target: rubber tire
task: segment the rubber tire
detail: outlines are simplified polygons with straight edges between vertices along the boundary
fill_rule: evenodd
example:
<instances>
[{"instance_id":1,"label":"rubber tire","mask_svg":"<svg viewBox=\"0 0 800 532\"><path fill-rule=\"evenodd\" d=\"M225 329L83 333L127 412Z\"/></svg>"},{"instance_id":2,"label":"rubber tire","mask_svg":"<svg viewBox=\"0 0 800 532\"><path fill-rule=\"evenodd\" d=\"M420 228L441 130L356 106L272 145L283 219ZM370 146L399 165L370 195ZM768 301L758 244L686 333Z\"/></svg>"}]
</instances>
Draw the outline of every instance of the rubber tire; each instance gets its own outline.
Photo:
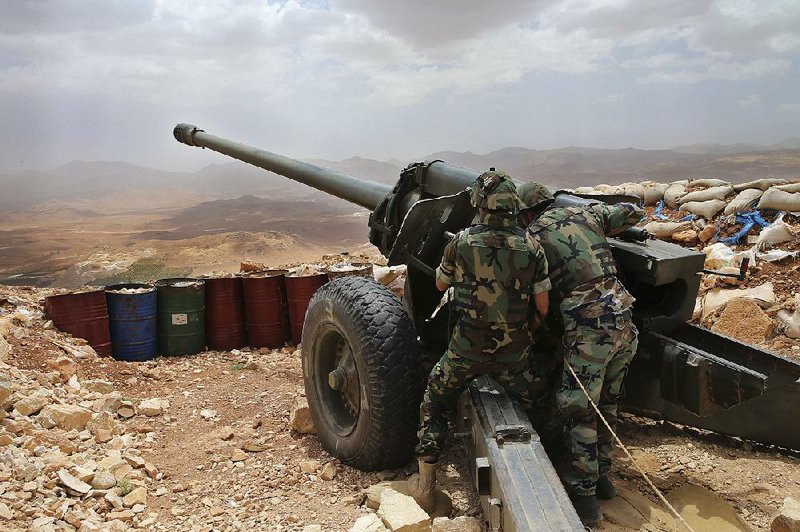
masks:
<instances>
[{"instance_id":1,"label":"rubber tire","mask_svg":"<svg viewBox=\"0 0 800 532\"><path fill-rule=\"evenodd\" d=\"M365 471L381 470L403 466L412 458L413 448L417 441L416 431L419 423L419 407L424 387L424 379L413 322L404 309L399 299L388 289L374 280L360 277L345 277L331 281L318 290L309 303L302 335L302 359L305 389L312 419L324 449L346 464ZM323 379L327 384L327 375L312 375L314 344L323 329L337 326L353 353L361 389L358 419L352 432L346 436L337 435L322 414L315 379Z\"/></svg>"}]
</instances>

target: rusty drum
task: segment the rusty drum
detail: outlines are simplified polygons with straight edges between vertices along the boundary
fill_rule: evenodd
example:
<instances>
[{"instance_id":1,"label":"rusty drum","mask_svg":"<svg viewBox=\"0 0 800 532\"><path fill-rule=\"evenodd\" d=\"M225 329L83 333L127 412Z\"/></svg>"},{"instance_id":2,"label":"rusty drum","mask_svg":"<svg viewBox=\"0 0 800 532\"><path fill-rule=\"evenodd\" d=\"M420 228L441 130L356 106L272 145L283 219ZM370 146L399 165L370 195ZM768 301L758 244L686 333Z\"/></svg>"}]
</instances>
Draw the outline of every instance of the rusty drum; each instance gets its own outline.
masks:
<instances>
[{"instance_id":1,"label":"rusty drum","mask_svg":"<svg viewBox=\"0 0 800 532\"><path fill-rule=\"evenodd\" d=\"M297 277L287 276L285 280L287 296L289 318L291 329L292 343L299 344L302 337L302 330L306 312L311 298L317 290L328 281L328 275L324 273L314 275Z\"/></svg>"},{"instance_id":2,"label":"rusty drum","mask_svg":"<svg viewBox=\"0 0 800 532\"><path fill-rule=\"evenodd\" d=\"M108 313L105 292L101 290L87 292L52 296L45 298L45 310L47 318L53 321L56 328L73 336L85 339L92 347L99 356L111 356L111 343Z\"/></svg>"},{"instance_id":3,"label":"rusty drum","mask_svg":"<svg viewBox=\"0 0 800 532\"><path fill-rule=\"evenodd\" d=\"M289 335L285 281L286 270L273 270L264 272L253 273L242 278L248 338L250 346L274 348L283 346Z\"/></svg>"},{"instance_id":4,"label":"rusty drum","mask_svg":"<svg viewBox=\"0 0 800 532\"><path fill-rule=\"evenodd\" d=\"M205 326L206 344L210 350L230 350L240 348L247 345L243 291L241 277L229 277L225 278L205 278Z\"/></svg>"}]
</instances>

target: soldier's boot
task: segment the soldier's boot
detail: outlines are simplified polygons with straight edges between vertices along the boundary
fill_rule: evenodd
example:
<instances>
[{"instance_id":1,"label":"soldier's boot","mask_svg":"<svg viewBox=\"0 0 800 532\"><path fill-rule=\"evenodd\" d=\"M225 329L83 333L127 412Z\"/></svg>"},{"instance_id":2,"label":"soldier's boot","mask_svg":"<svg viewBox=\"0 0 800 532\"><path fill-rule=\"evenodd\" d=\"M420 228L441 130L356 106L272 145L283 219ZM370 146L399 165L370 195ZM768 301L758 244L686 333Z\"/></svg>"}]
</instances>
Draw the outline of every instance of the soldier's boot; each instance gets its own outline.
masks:
<instances>
[{"instance_id":1,"label":"soldier's boot","mask_svg":"<svg viewBox=\"0 0 800 532\"><path fill-rule=\"evenodd\" d=\"M419 469L419 473L411 476L408 481L409 495L413 497L423 510L430 513L435 507L435 491L437 462L428 462L422 459L418 459Z\"/></svg>"},{"instance_id":2,"label":"soldier's boot","mask_svg":"<svg viewBox=\"0 0 800 532\"><path fill-rule=\"evenodd\" d=\"M602 518L596 496L594 495L584 495L570 494L570 499L582 523L587 526L599 522Z\"/></svg>"},{"instance_id":3,"label":"soldier's boot","mask_svg":"<svg viewBox=\"0 0 800 532\"><path fill-rule=\"evenodd\" d=\"M608 476L609 475L601 475L598 480L596 488L596 494L597 498L604 500L610 500L617 496L617 491L614 485Z\"/></svg>"}]
</instances>

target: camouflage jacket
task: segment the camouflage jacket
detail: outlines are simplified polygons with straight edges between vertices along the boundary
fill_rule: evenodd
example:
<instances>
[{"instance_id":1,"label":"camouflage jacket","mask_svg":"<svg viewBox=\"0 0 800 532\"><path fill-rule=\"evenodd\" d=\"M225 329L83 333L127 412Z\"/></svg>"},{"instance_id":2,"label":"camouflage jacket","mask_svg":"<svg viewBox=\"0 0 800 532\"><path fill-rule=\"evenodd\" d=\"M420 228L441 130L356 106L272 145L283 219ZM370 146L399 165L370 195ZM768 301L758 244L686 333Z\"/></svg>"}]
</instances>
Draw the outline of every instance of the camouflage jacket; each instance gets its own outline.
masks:
<instances>
[{"instance_id":1,"label":"camouflage jacket","mask_svg":"<svg viewBox=\"0 0 800 532\"><path fill-rule=\"evenodd\" d=\"M512 216L490 214L481 219L481 223L462 231L446 246L441 264L437 270L437 277L454 288L454 304L460 318L489 325L526 326L533 294L549 290L550 284L547 275L547 263L543 249L536 243L527 243L524 231L517 227Z\"/></svg>"},{"instance_id":2,"label":"camouflage jacket","mask_svg":"<svg viewBox=\"0 0 800 532\"><path fill-rule=\"evenodd\" d=\"M598 204L587 207L566 207L550 209L546 211L528 227L528 240L532 245L539 244L544 250L548 261L552 292L551 306L559 305L562 312L591 302L606 301L602 308L590 312L598 315L606 311L613 312L630 308L634 300L616 278L617 269L606 237L615 235L634 225L642 218L643 210L636 205L624 203L616 205Z\"/></svg>"}]
</instances>

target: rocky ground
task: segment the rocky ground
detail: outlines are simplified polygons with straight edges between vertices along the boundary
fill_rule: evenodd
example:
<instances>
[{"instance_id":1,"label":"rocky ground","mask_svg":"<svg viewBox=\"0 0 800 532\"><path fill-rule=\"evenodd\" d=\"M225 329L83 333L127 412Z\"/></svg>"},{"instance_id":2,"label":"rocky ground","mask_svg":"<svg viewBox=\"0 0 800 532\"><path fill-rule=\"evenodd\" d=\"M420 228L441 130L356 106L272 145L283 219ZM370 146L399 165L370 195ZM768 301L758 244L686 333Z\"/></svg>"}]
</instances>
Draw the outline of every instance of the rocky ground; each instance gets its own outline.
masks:
<instances>
[{"instance_id":1,"label":"rocky ground","mask_svg":"<svg viewBox=\"0 0 800 532\"><path fill-rule=\"evenodd\" d=\"M314 435L304 433L302 372L297 348L205 352L197 356L166 358L135 364L99 358L82 341L60 334L41 315L40 300L53 290L1 287L0 331L6 340L0 346L0 510L0 528L11 530L121 530L132 528L159 530L350 530L357 521L366 531L378 516L365 502L364 490L381 481L406 478L411 471L399 470L365 473L342 465L325 453ZM800 461L796 455L642 418L625 417L620 434L638 461L682 513L706 515L696 530L766 530L787 496L800 499ZM621 496L603 507L608 517L600 530L668 530L674 525L626 457L621 456L613 474L621 485ZM450 518L482 517L461 450L454 443L447 452L438 480L454 499ZM438 530L468 530L476 521L440 521Z\"/></svg>"}]
</instances>

